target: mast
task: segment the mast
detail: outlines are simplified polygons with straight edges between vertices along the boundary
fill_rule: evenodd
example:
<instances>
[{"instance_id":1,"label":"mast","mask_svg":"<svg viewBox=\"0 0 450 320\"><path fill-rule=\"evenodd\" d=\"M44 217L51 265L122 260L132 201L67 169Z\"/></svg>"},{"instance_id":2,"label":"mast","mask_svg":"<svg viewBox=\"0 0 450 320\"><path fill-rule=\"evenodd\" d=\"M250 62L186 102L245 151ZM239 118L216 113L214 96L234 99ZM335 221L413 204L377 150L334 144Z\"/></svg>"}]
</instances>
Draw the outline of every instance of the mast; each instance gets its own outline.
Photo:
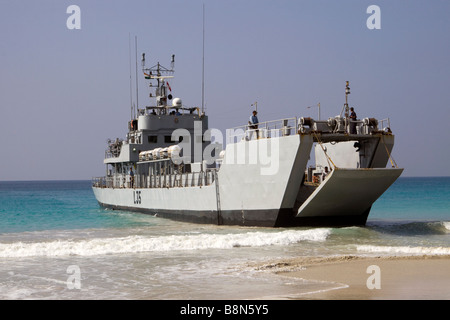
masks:
<instances>
[{"instance_id":1,"label":"mast","mask_svg":"<svg viewBox=\"0 0 450 320\"><path fill-rule=\"evenodd\" d=\"M136 58L135 56L136 72L136 116L137 114L137 110L139 106L138 99L138 75L137 58L137 36L135 36L135 52Z\"/></svg>"},{"instance_id":2,"label":"mast","mask_svg":"<svg viewBox=\"0 0 450 320\"><path fill-rule=\"evenodd\" d=\"M343 113L345 109L345 113L344 115L347 122L349 114L348 100L348 96L350 93L349 81L346 81L345 96L345 103L342 109L340 116L342 116L342 111Z\"/></svg>"},{"instance_id":3,"label":"mast","mask_svg":"<svg viewBox=\"0 0 450 320\"><path fill-rule=\"evenodd\" d=\"M349 81L346 81L345 96L345 118L348 118L349 114L348 100L348 96L350 93Z\"/></svg>"},{"instance_id":4,"label":"mast","mask_svg":"<svg viewBox=\"0 0 450 320\"><path fill-rule=\"evenodd\" d=\"M204 66L205 42L205 6L203 2L203 30L202 49L202 113L204 113Z\"/></svg>"},{"instance_id":5,"label":"mast","mask_svg":"<svg viewBox=\"0 0 450 320\"><path fill-rule=\"evenodd\" d=\"M156 80L156 86L155 93L157 104L157 106L162 106L167 105L167 98L172 99L171 95L167 96L167 92L166 88L167 88L165 79L173 78L175 58L174 53L171 58L171 68L169 69L161 65L159 62L154 66L150 68L145 68L145 52L142 55L142 70L146 79L150 80L150 87L153 87L152 80Z\"/></svg>"},{"instance_id":6,"label":"mast","mask_svg":"<svg viewBox=\"0 0 450 320\"><path fill-rule=\"evenodd\" d=\"M131 54L131 37L129 32L129 68L130 74L129 78L130 82L130 120L133 120L133 107L132 88L132 73Z\"/></svg>"}]
</instances>

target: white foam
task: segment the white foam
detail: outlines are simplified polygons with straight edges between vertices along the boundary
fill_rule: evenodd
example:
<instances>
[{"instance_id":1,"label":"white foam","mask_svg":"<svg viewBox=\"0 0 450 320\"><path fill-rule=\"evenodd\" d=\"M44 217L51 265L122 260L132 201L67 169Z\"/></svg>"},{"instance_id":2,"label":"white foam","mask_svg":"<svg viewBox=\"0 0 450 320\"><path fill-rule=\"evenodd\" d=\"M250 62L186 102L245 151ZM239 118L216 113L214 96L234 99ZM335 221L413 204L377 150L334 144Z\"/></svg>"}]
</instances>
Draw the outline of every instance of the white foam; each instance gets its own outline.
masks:
<instances>
[{"instance_id":1,"label":"white foam","mask_svg":"<svg viewBox=\"0 0 450 320\"><path fill-rule=\"evenodd\" d=\"M287 245L304 241L325 241L332 229L319 228L321 229L297 230L289 230L278 232L253 232L233 234L211 234L189 235L179 235L152 237L134 235L126 237L104 238L98 238L74 241L72 240L62 240L46 242L30 242L32 243L17 242L6 244L0 244L0 257L22 257L45 256L61 256L74 255L87 256L111 254L163 251L182 250L219 249L227 249L237 247L255 247L279 245Z\"/></svg>"},{"instance_id":2,"label":"white foam","mask_svg":"<svg viewBox=\"0 0 450 320\"><path fill-rule=\"evenodd\" d=\"M423 255L450 255L450 247L419 247L397 246L382 246L364 245L360 245L356 247L358 251L361 251L373 253L383 253L381 252L389 253L402 254Z\"/></svg>"},{"instance_id":3,"label":"white foam","mask_svg":"<svg viewBox=\"0 0 450 320\"><path fill-rule=\"evenodd\" d=\"M446 221L442 222L442 224L446 230L450 231L450 221Z\"/></svg>"}]
</instances>

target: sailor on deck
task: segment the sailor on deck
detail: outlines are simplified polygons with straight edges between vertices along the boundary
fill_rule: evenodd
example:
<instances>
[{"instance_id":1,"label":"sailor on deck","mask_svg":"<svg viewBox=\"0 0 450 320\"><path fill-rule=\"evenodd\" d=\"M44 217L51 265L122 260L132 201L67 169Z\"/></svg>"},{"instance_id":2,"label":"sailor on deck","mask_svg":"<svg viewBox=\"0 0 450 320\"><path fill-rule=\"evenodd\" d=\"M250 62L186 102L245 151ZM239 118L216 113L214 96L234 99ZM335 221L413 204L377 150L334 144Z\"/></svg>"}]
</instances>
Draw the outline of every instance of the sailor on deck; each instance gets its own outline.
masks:
<instances>
[{"instance_id":1,"label":"sailor on deck","mask_svg":"<svg viewBox=\"0 0 450 320\"><path fill-rule=\"evenodd\" d=\"M350 110L351 111L350 118L350 134L355 134L357 133L356 126L357 116L355 112L353 107L351 107Z\"/></svg>"},{"instance_id":2,"label":"sailor on deck","mask_svg":"<svg viewBox=\"0 0 450 320\"><path fill-rule=\"evenodd\" d=\"M257 112L255 109L252 114L252 116L250 116L249 123L249 129L257 131L256 132L257 139L259 138L259 134L258 125L259 121L257 117Z\"/></svg>"},{"instance_id":3,"label":"sailor on deck","mask_svg":"<svg viewBox=\"0 0 450 320\"><path fill-rule=\"evenodd\" d=\"M134 186L134 174L132 168L130 168L130 174L129 172L130 178L130 188L133 188Z\"/></svg>"}]
</instances>

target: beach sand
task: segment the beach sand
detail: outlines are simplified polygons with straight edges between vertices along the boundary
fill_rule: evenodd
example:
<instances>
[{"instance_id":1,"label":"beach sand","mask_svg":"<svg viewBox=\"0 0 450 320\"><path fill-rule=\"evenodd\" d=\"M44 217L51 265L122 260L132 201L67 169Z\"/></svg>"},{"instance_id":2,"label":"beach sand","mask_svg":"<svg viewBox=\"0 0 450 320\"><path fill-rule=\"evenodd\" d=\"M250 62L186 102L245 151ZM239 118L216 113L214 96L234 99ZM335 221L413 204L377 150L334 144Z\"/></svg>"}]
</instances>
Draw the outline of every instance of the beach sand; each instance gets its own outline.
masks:
<instances>
[{"instance_id":1,"label":"beach sand","mask_svg":"<svg viewBox=\"0 0 450 320\"><path fill-rule=\"evenodd\" d=\"M390 300L412 300L416 299L427 300L433 299L444 300L450 299L450 256L440 256L374 257L347 256L320 258L298 258L266 263L257 267L261 270L269 270L281 276L288 277L294 277L328 285L328 289L321 289L314 292L304 293L294 297L285 297L289 299L365 300L375 300L379 299Z\"/></svg>"}]
</instances>

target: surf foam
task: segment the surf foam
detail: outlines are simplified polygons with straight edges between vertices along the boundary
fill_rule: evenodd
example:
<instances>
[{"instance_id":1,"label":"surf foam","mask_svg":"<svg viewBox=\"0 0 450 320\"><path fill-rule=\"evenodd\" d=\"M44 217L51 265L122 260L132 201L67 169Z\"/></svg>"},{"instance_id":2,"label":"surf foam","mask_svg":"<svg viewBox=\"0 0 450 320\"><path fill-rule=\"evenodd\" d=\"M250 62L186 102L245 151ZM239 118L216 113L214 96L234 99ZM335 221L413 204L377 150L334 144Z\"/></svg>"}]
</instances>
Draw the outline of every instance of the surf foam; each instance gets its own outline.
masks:
<instances>
[{"instance_id":1,"label":"surf foam","mask_svg":"<svg viewBox=\"0 0 450 320\"><path fill-rule=\"evenodd\" d=\"M328 236L331 232L331 229L322 228L318 229L302 230L289 230L278 232L253 232L233 234L211 234L189 235L179 235L152 237L134 235L126 237L106 238L98 238L75 241L71 240L61 240L45 242L17 242L6 244L0 244L0 257L23 257L46 256L62 256L73 255L86 256L114 254L185 250L220 249L227 249L239 247L256 247L280 245L287 245L304 241L325 241Z\"/></svg>"},{"instance_id":2,"label":"surf foam","mask_svg":"<svg viewBox=\"0 0 450 320\"><path fill-rule=\"evenodd\" d=\"M450 247L419 247L397 246L382 246L364 245L360 245L356 247L358 251L361 251L373 253L381 253L400 254L423 255L450 255Z\"/></svg>"},{"instance_id":3,"label":"surf foam","mask_svg":"<svg viewBox=\"0 0 450 320\"><path fill-rule=\"evenodd\" d=\"M450 222L448 221L444 221L446 222L442 222L442 224L447 231L450 231Z\"/></svg>"}]
</instances>

